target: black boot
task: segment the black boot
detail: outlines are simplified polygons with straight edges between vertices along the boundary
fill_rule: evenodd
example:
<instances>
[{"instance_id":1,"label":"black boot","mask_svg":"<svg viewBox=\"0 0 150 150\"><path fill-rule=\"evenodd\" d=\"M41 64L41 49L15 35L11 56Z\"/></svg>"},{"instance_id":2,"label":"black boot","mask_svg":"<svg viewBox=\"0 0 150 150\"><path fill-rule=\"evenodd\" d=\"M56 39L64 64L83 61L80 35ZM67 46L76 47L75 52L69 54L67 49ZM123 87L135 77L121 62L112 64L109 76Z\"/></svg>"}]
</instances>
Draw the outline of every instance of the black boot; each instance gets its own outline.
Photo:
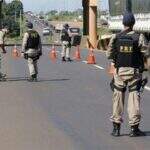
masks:
<instances>
[{"instance_id":1,"label":"black boot","mask_svg":"<svg viewBox=\"0 0 150 150\"><path fill-rule=\"evenodd\" d=\"M37 74L34 74L33 76L35 83L37 80Z\"/></svg>"},{"instance_id":2,"label":"black boot","mask_svg":"<svg viewBox=\"0 0 150 150\"><path fill-rule=\"evenodd\" d=\"M122 124L113 122L113 130L111 134L112 136L116 137L120 136L120 129L121 125Z\"/></svg>"},{"instance_id":3,"label":"black boot","mask_svg":"<svg viewBox=\"0 0 150 150\"><path fill-rule=\"evenodd\" d=\"M6 81L6 74L0 73L0 81Z\"/></svg>"},{"instance_id":4,"label":"black boot","mask_svg":"<svg viewBox=\"0 0 150 150\"><path fill-rule=\"evenodd\" d=\"M68 63L69 62L72 62L73 60L69 58L67 58Z\"/></svg>"},{"instance_id":5,"label":"black boot","mask_svg":"<svg viewBox=\"0 0 150 150\"><path fill-rule=\"evenodd\" d=\"M66 62L66 61L65 57L62 57L62 62Z\"/></svg>"},{"instance_id":6,"label":"black boot","mask_svg":"<svg viewBox=\"0 0 150 150\"><path fill-rule=\"evenodd\" d=\"M131 137L144 136L145 136L145 133L139 129L139 124L137 125L131 126L131 130L129 136Z\"/></svg>"},{"instance_id":7,"label":"black boot","mask_svg":"<svg viewBox=\"0 0 150 150\"><path fill-rule=\"evenodd\" d=\"M38 75L34 74L33 75L32 74L28 80L30 82L38 81L37 80L37 76Z\"/></svg>"}]
</instances>

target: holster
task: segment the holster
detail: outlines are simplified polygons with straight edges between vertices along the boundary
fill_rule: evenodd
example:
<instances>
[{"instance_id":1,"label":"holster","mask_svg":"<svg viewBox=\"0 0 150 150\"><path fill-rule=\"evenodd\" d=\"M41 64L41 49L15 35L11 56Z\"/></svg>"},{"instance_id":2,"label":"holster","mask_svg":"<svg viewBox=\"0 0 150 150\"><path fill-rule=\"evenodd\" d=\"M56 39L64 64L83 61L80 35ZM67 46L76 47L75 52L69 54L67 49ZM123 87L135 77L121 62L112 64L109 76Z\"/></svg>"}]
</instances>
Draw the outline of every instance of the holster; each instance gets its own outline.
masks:
<instances>
[{"instance_id":1,"label":"holster","mask_svg":"<svg viewBox=\"0 0 150 150\"><path fill-rule=\"evenodd\" d=\"M30 58L34 61L38 60L40 56L38 55L36 56L28 56L28 58Z\"/></svg>"},{"instance_id":2,"label":"holster","mask_svg":"<svg viewBox=\"0 0 150 150\"><path fill-rule=\"evenodd\" d=\"M118 90L116 91L125 92L126 91L126 87L122 88L115 85L114 82L114 78L113 78L110 83L110 87L113 92L114 92L114 89Z\"/></svg>"}]
</instances>

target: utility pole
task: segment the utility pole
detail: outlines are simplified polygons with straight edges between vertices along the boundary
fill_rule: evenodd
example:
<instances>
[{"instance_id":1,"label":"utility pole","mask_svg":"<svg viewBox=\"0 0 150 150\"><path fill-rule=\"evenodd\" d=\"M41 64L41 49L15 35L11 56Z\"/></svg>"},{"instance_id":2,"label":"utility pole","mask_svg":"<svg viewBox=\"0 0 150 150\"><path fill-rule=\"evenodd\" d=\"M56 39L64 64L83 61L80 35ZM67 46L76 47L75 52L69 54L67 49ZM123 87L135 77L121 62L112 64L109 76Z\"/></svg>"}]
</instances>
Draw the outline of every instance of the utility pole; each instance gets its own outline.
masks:
<instances>
[{"instance_id":1,"label":"utility pole","mask_svg":"<svg viewBox=\"0 0 150 150\"><path fill-rule=\"evenodd\" d=\"M2 28L2 6L3 0L0 0L0 28Z\"/></svg>"},{"instance_id":2,"label":"utility pole","mask_svg":"<svg viewBox=\"0 0 150 150\"><path fill-rule=\"evenodd\" d=\"M82 0L83 12L83 35L89 35L89 0Z\"/></svg>"},{"instance_id":3,"label":"utility pole","mask_svg":"<svg viewBox=\"0 0 150 150\"><path fill-rule=\"evenodd\" d=\"M20 9L20 36L22 36L22 13Z\"/></svg>"},{"instance_id":4,"label":"utility pole","mask_svg":"<svg viewBox=\"0 0 150 150\"><path fill-rule=\"evenodd\" d=\"M85 35L89 35L89 40L91 48L97 48L97 0L82 0L83 10L83 34Z\"/></svg>"},{"instance_id":5,"label":"utility pole","mask_svg":"<svg viewBox=\"0 0 150 150\"><path fill-rule=\"evenodd\" d=\"M97 0L89 0L89 41L91 45L92 48L97 48Z\"/></svg>"},{"instance_id":6,"label":"utility pole","mask_svg":"<svg viewBox=\"0 0 150 150\"><path fill-rule=\"evenodd\" d=\"M126 11L132 12L132 0L126 0Z\"/></svg>"}]
</instances>

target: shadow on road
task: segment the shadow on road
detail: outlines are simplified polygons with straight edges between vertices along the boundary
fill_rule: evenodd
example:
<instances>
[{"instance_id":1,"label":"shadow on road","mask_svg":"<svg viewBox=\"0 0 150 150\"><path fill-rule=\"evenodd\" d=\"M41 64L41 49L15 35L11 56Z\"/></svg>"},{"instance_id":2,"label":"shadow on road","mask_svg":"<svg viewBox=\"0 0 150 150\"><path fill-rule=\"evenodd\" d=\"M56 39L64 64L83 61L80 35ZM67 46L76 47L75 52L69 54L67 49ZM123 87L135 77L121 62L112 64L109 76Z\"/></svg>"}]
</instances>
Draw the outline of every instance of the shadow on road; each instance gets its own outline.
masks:
<instances>
[{"instance_id":1,"label":"shadow on road","mask_svg":"<svg viewBox=\"0 0 150 150\"><path fill-rule=\"evenodd\" d=\"M7 82L12 81L10 82L15 81L13 82L22 81L28 81L29 78L25 77L9 77L11 78L7 78L5 82ZM57 81L67 81L71 79L49 79L39 78L38 81L35 82L44 82Z\"/></svg>"},{"instance_id":2,"label":"shadow on road","mask_svg":"<svg viewBox=\"0 0 150 150\"><path fill-rule=\"evenodd\" d=\"M145 131L144 134L145 132L146 136L150 136L150 131Z\"/></svg>"},{"instance_id":3,"label":"shadow on road","mask_svg":"<svg viewBox=\"0 0 150 150\"><path fill-rule=\"evenodd\" d=\"M29 78L25 77L11 77L9 78L8 79L7 77L6 82L11 81L25 81Z\"/></svg>"},{"instance_id":4,"label":"shadow on road","mask_svg":"<svg viewBox=\"0 0 150 150\"><path fill-rule=\"evenodd\" d=\"M150 136L150 131L144 131L145 135L146 136L138 136L141 137ZM122 137L127 136L129 136L129 134L121 134L120 136Z\"/></svg>"},{"instance_id":5,"label":"shadow on road","mask_svg":"<svg viewBox=\"0 0 150 150\"><path fill-rule=\"evenodd\" d=\"M38 79L37 83L38 82L42 82L55 81L69 81L71 79Z\"/></svg>"}]
</instances>

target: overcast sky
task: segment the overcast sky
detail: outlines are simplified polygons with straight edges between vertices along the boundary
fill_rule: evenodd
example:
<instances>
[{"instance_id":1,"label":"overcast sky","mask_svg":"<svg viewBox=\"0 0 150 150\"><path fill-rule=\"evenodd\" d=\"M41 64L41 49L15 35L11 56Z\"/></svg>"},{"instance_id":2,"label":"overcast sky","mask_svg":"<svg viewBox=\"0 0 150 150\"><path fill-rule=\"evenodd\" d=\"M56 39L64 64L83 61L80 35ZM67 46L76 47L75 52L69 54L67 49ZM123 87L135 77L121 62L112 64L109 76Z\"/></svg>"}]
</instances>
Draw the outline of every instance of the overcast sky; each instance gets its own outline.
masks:
<instances>
[{"instance_id":1,"label":"overcast sky","mask_svg":"<svg viewBox=\"0 0 150 150\"><path fill-rule=\"evenodd\" d=\"M21 0L23 3L25 12L26 11L30 10L33 11L46 11L53 10L55 9L59 11L62 10L73 10L78 8L82 8L82 0ZM105 9L108 7L108 2L107 2L108 0L98 0L98 6L100 6L100 1L101 1L102 8ZM13 1L11 0L5 0L8 2Z\"/></svg>"}]
</instances>

